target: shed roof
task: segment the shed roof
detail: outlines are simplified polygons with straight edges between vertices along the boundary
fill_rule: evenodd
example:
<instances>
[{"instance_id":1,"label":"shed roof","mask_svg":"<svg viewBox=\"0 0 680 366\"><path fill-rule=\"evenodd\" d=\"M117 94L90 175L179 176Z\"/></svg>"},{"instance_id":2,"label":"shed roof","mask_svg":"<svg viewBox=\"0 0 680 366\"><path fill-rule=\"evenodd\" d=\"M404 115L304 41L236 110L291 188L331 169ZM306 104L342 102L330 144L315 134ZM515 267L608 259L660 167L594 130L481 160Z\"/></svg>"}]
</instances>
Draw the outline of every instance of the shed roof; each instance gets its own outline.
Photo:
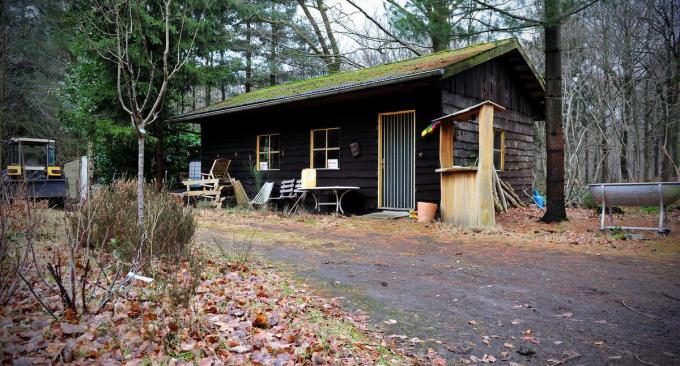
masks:
<instances>
[{"instance_id":1,"label":"shed roof","mask_svg":"<svg viewBox=\"0 0 680 366\"><path fill-rule=\"evenodd\" d=\"M516 39L512 38L490 42L477 44L463 48L443 51L401 61L352 71L339 72L325 76L273 86L238 95L217 103L171 118L172 122L189 121L219 114L223 114L277 104L347 92L411 80L421 79L435 76L448 77L514 50L518 50L523 62L531 73L530 82L542 92L544 88L543 81L531 64Z\"/></svg>"}]
</instances>

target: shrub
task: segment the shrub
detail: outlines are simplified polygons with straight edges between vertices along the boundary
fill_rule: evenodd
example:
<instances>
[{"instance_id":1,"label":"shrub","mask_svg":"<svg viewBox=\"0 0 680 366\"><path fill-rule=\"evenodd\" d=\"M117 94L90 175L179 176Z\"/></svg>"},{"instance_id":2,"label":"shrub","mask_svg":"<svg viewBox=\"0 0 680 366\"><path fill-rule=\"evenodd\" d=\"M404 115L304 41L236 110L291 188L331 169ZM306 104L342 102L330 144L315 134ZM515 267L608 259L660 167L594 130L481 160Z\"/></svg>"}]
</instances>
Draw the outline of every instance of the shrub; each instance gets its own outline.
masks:
<instances>
[{"instance_id":1,"label":"shrub","mask_svg":"<svg viewBox=\"0 0 680 366\"><path fill-rule=\"evenodd\" d=\"M587 191L582 197L580 201L580 205L584 208L591 209L597 209L600 207L597 203L595 199L590 191Z\"/></svg>"},{"instance_id":2,"label":"shrub","mask_svg":"<svg viewBox=\"0 0 680 366\"><path fill-rule=\"evenodd\" d=\"M13 187L0 182L0 305L4 306L9 302L15 292L19 288L21 281L21 276L30 266L31 255L30 245L42 236L42 230L45 224L44 210L36 204L36 201L30 198L25 187Z\"/></svg>"},{"instance_id":3,"label":"shrub","mask_svg":"<svg viewBox=\"0 0 680 366\"><path fill-rule=\"evenodd\" d=\"M74 213L67 216L70 232L77 233L81 245L88 246L92 243L101 243L103 249L112 253L117 257L129 261L136 256L148 258L175 260L185 255L196 228L196 223L191 210L182 206L180 202L165 191L157 191L149 184L145 189L145 221L144 226L146 235L143 237L137 225L136 208L136 186L134 181L120 180L95 191L90 201L80 206Z\"/></svg>"}]
</instances>

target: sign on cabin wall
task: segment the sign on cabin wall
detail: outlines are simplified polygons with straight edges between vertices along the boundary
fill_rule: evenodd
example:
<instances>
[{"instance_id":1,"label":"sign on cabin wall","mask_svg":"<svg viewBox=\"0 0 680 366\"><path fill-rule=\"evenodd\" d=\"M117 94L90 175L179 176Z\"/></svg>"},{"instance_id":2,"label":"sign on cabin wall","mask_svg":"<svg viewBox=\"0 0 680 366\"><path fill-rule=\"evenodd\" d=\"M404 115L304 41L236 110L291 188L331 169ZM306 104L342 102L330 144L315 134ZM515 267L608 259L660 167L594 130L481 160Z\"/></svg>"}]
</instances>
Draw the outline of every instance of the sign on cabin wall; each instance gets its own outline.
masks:
<instances>
[{"instance_id":1,"label":"sign on cabin wall","mask_svg":"<svg viewBox=\"0 0 680 366\"><path fill-rule=\"evenodd\" d=\"M338 159L328 159L327 162L327 168L330 169L338 169Z\"/></svg>"},{"instance_id":2,"label":"sign on cabin wall","mask_svg":"<svg viewBox=\"0 0 680 366\"><path fill-rule=\"evenodd\" d=\"M268 170L268 162L264 161L266 162L260 162L259 165L259 169L262 170Z\"/></svg>"}]
</instances>

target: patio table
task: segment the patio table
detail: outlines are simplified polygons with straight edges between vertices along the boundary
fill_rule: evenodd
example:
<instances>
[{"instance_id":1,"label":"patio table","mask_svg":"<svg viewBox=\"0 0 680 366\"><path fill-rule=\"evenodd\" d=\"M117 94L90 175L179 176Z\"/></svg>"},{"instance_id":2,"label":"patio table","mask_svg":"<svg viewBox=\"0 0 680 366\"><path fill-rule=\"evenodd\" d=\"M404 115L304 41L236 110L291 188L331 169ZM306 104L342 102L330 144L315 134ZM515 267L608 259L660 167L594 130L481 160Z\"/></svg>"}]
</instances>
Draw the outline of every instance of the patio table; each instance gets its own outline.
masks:
<instances>
[{"instance_id":1,"label":"patio table","mask_svg":"<svg viewBox=\"0 0 680 366\"><path fill-rule=\"evenodd\" d=\"M335 206L335 212L344 214L344 211L342 207L342 200L347 193L361 189L360 187L354 186L318 186L320 187L301 188L299 189L302 193L289 212L291 213L296 209L299 204L305 200L307 193L311 193L312 197L314 198L316 211L320 211L321 206ZM335 201L321 202L319 198L320 194L325 192L331 193L335 196Z\"/></svg>"}]
</instances>

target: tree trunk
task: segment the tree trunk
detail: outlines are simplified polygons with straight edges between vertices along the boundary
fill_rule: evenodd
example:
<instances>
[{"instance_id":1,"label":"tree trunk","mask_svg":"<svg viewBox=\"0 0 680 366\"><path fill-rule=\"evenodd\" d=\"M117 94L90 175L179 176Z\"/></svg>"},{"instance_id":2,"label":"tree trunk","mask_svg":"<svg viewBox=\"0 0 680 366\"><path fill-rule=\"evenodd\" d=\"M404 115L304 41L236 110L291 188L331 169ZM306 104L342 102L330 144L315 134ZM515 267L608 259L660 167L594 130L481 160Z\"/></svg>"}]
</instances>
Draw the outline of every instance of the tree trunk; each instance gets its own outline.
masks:
<instances>
[{"instance_id":1,"label":"tree trunk","mask_svg":"<svg viewBox=\"0 0 680 366\"><path fill-rule=\"evenodd\" d=\"M340 71L341 64L339 48L331 27L330 21L327 14L326 10L326 6L323 0L317 0L317 8L322 18L326 32L327 37L330 44L333 55L333 62L329 69L330 72L336 72Z\"/></svg>"},{"instance_id":2,"label":"tree trunk","mask_svg":"<svg viewBox=\"0 0 680 366\"><path fill-rule=\"evenodd\" d=\"M137 184L137 224L141 231L144 227L144 169L144 159L145 137L142 132L138 132L138 161Z\"/></svg>"},{"instance_id":3,"label":"tree trunk","mask_svg":"<svg viewBox=\"0 0 680 366\"><path fill-rule=\"evenodd\" d=\"M278 67L277 60L277 56L276 52L279 39L278 38L279 32L278 25L274 24L270 24L271 30L270 52L269 59L269 69L270 73L269 78L269 83L271 87L277 84L277 71Z\"/></svg>"},{"instance_id":4,"label":"tree trunk","mask_svg":"<svg viewBox=\"0 0 680 366\"><path fill-rule=\"evenodd\" d=\"M251 91L252 87L252 60L251 37L251 24L249 20L246 23L246 67L245 74L246 78L245 83L245 92L247 93Z\"/></svg>"},{"instance_id":5,"label":"tree trunk","mask_svg":"<svg viewBox=\"0 0 680 366\"><path fill-rule=\"evenodd\" d=\"M156 164L155 169L155 185L157 190L162 190L164 186L165 180L165 165L164 126L164 118L160 118L160 119L154 122L154 131L157 141L155 147L155 159Z\"/></svg>"},{"instance_id":6,"label":"tree trunk","mask_svg":"<svg viewBox=\"0 0 680 366\"><path fill-rule=\"evenodd\" d=\"M565 142L564 138L562 108L562 95L560 35L560 0L545 0L545 63L546 99L545 103L546 127L546 150L547 154L546 165L546 195L547 211L540 221L547 222L556 222L567 220L564 192L564 146Z\"/></svg>"},{"instance_id":7,"label":"tree trunk","mask_svg":"<svg viewBox=\"0 0 680 366\"><path fill-rule=\"evenodd\" d=\"M429 33L432 43L433 51L436 52L448 49L450 47L451 39L451 30L452 26L449 20L452 15L447 2L436 2L429 6L427 17L430 25Z\"/></svg>"},{"instance_id":8,"label":"tree trunk","mask_svg":"<svg viewBox=\"0 0 680 366\"><path fill-rule=\"evenodd\" d=\"M211 89L212 79L209 79L205 86L205 106L211 105L212 103L211 95L212 87ZM212 70L213 66L213 57L212 53L209 53L208 60L208 66L209 70Z\"/></svg>"}]
</instances>

